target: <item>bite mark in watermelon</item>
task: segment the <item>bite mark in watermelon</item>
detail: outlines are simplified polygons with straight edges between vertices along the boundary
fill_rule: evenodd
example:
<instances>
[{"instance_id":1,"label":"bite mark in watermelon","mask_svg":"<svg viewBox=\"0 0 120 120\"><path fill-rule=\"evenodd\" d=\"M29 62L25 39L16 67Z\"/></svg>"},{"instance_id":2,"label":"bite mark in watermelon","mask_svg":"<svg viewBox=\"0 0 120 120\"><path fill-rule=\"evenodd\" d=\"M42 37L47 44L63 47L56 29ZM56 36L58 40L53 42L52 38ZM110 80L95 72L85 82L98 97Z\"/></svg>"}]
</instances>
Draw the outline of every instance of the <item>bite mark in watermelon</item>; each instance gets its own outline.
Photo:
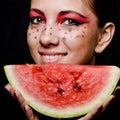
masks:
<instances>
[{"instance_id":1,"label":"bite mark in watermelon","mask_svg":"<svg viewBox=\"0 0 120 120\"><path fill-rule=\"evenodd\" d=\"M97 104L103 104L113 92L119 80L120 76L120 70L118 67L114 66L105 66L83 65L61 64L48 64L44 65L30 64L24 64L22 65L5 65L4 67L5 73L9 82L12 86L15 89L21 92L26 101L32 108L41 113L48 116L55 118L71 118L84 115L91 111Z\"/></svg>"}]
</instances>

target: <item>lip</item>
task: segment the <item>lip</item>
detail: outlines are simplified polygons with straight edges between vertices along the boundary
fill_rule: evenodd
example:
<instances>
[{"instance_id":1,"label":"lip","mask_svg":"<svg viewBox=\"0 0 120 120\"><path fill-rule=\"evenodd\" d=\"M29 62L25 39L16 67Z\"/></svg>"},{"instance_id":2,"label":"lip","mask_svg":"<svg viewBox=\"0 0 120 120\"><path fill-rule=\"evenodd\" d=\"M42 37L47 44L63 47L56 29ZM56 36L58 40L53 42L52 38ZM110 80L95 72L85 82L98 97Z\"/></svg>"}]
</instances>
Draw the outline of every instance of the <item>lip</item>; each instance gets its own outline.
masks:
<instances>
[{"instance_id":1,"label":"lip","mask_svg":"<svg viewBox=\"0 0 120 120\"><path fill-rule=\"evenodd\" d=\"M43 52L45 53L41 52L40 53L41 57L41 61L43 64L52 63L58 63L62 60L60 59L64 59L62 58L66 56L64 55L67 55L67 53L62 53L58 52L60 53L56 52L58 53L54 52Z\"/></svg>"}]
</instances>

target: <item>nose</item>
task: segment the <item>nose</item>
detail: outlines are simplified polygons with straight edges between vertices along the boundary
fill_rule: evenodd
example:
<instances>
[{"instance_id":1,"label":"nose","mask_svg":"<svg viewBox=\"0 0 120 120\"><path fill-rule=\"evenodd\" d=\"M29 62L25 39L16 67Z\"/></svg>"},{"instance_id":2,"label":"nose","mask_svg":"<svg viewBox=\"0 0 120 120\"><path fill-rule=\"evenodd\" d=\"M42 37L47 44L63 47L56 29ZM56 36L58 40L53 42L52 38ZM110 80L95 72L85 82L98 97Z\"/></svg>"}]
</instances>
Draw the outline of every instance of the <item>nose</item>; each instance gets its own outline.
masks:
<instances>
[{"instance_id":1,"label":"nose","mask_svg":"<svg viewBox=\"0 0 120 120\"><path fill-rule=\"evenodd\" d=\"M57 30L54 30L56 29L51 26L46 27L48 26L46 26L42 32L40 39L40 44L45 47L54 46L58 45L59 41L58 37L57 36Z\"/></svg>"}]
</instances>

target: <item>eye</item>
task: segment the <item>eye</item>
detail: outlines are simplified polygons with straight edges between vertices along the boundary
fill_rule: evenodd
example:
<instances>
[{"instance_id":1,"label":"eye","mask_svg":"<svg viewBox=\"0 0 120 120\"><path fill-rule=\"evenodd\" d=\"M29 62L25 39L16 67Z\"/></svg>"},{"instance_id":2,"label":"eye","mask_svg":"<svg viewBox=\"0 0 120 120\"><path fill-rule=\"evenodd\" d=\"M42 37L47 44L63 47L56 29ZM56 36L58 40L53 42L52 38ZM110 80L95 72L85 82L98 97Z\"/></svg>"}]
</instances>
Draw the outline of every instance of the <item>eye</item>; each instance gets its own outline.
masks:
<instances>
[{"instance_id":1,"label":"eye","mask_svg":"<svg viewBox=\"0 0 120 120\"><path fill-rule=\"evenodd\" d=\"M33 24L40 24L44 22L44 20L40 17L32 17L31 19L30 17L30 22Z\"/></svg>"},{"instance_id":2,"label":"eye","mask_svg":"<svg viewBox=\"0 0 120 120\"><path fill-rule=\"evenodd\" d=\"M75 26L73 25L78 26L81 24L84 24L76 20L68 18L64 18L62 22L62 24L70 26Z\"/></svg>"}]
</instances>

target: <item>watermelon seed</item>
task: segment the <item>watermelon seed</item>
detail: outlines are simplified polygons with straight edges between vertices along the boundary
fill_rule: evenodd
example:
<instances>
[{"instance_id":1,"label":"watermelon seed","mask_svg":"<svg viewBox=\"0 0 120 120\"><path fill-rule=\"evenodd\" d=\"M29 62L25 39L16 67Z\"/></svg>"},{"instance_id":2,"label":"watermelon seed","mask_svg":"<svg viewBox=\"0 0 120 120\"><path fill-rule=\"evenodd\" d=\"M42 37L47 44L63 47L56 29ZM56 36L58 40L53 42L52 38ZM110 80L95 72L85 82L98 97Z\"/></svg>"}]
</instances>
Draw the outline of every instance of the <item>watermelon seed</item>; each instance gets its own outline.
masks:
<instances>
[{"instance_id":1,"label":"watermelon seed","mask_svg":"<svg viewBox=\"0 0 120 120\"><path fill-rule=\"evenodd\" d=\"M77 83L73 86L74 89L78 89L76 90L79 91L81 90L81 85L80 87L78 83Z\"/></svg>"},{"instance_id":2,"label":"watermelon seed","mask_svg":"<svg viewBox=\"0 0 120 120\"><path fill-rule=\"evenodd\" d=\"M58 87L57 90L57 94L58 92L61 96L64 92L64 90L62 88Z\"/></svg>"}]
</instances>

